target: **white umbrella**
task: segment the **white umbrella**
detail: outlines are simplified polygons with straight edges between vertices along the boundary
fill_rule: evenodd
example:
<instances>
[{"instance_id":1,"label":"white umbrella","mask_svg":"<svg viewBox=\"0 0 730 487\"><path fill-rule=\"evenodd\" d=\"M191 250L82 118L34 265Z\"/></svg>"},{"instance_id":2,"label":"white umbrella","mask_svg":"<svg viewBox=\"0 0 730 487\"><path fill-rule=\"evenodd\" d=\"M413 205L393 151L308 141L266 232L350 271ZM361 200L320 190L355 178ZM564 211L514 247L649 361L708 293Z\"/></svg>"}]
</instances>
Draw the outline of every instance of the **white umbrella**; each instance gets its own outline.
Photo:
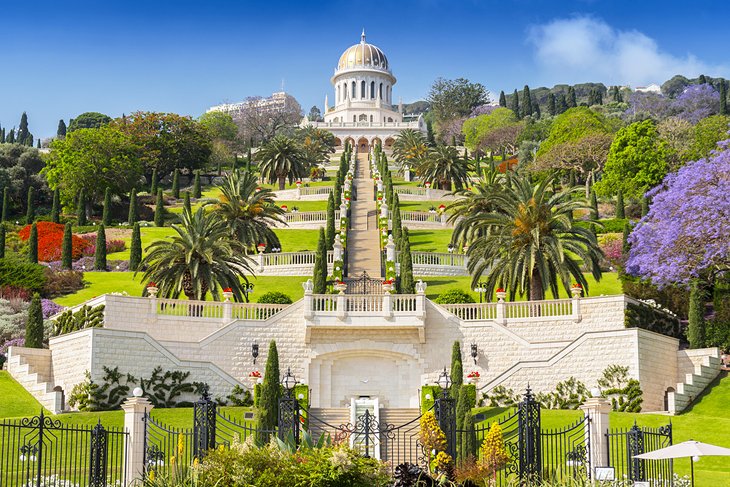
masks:
<instances>
[{"instance_id":1,"label":"white umbrella","mask_svg":"<svg viewBox=\"0 0 730 487\"><path fill-rule=\"evenodd\" d=\"M702 456L730 456L730 449L700 442L691 440L660 449L634 456L636 459L656 460L691 457L691 473L692 485L694 485L694 461L696 461Z\"/></svg>"}]
</instances>

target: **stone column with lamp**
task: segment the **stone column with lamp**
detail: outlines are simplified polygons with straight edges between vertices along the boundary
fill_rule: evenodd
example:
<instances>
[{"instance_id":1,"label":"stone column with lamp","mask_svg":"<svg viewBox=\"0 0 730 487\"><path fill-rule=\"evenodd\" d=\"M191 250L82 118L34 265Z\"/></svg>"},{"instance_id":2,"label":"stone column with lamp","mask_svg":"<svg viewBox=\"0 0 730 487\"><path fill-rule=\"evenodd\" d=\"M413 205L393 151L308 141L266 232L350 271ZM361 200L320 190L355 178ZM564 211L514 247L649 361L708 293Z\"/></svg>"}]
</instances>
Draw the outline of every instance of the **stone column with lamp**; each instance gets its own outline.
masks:
<instances>
[{"instance_id":1,"label":"stone column with lamp","mask_svg":"<svg viewBox=\"0 0 730 487\"><path fill-rule=\"evenodd\" d=\"M124 413L124 425L125 429L128 433L128 449L124 477L129 480L127 485L141 485L139 479L143 478L145 470L145 423L144 416L150 412L154 407L148 399L143 397L143 390L138 387L133 390L133 397L128 398L121 406Z\"/></svg>"},{"instance_id":2,"label":"stone column with lamp","mask_svg":"<svg viewBox=\"0 0 730 487\"><path fill-rule=\"evenodd\" d=\"M157 296L159 289L154 282L150 282L147 286L147 292L150 302L149 312L150 320L150 324L154 324L156 320L157 316L157 309L158 307Z\"/></svg>"},{"instance_id":3,"label":"stone column with lamp","mask_svg":"<svg viewBox=\"0 0 730 487\"><path fill-rule=\"evenodd\" d=\"M496 292L496 296L498 300L496 304L496 322L502 325L506 324L506 301L505 303L506 293L503 288L498 288Z\"/></svg>"},{"instance_id":4,"label":"stone column with lamp","mask_svg":"<svg viewBox=\"0 0 730 487\"><path fill-rule=\"evenodd\" d=\"M231 299L233 298L233 293L231 288L224 288L222 294L224 300L223 303L223 318L224 322L230 321L232 317L232 303Z\"/></svg>"},{"instance_id":5,"label":"stone column with lamp","mask_svg":"<svg viewBox=\"0 0 730 487\"><path fill-rule=\"evenodd\" d=\"M577 323L582 320L581 310L580 308L583 289L580 284L575 284L571 287L572 301L572 317L573 321Z\"/></svg>"},{"instance_id":6,"label":"stone column with lamp","mask_svg":"<svg viewBox=\"0 0 730 487\"><path fill-rule=\"evenodd\" d=\"M607 443L605 439L610 427L609 414L612 408L610 402L606 398L602 396L600 389L594 387L591 391L592 397L588 398L580 407L584 414L589 420L585 422L585 443L590 445L589 453L590 457L591 474L591 478L595 478L595 468L609 466L609 453Z\"/></svg>"}]
</instances>

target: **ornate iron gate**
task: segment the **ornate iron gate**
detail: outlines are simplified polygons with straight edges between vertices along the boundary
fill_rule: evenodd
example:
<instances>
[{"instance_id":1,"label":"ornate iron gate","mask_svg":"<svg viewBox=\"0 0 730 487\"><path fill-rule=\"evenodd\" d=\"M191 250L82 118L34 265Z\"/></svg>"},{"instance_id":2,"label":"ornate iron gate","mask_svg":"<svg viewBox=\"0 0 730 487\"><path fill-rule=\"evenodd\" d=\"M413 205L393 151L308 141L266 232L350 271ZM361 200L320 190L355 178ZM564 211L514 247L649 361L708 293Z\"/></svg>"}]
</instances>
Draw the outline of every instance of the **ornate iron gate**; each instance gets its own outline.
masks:
<instances>
[{"instance_id":1,"label":"ornate iron gate","mask_svg":"<svg viewBox=\"0 0 730 487\"><path fill-rule=\"evenodd\" d=\"M106 428L99 423L94 426L68 425L45 415L42 411L39 416L14 420L4 420L0 422L0 485L4 487L18 487L65 484L98 487L119 483L126 485L125 471L128 449L128 435L123 429Z\"/></svg>"},{"instance_id":2,"label":"ornate iron gate","mask_svg":"<svg viewBox=\"0 0 730 487\"><path fill-rule=\"evenodd\" d=\"M382 279L369 277L366 271L363 271L362 276L355 278L346 278L345 282L347 285L346 294L383 294L382 283Z\"/></svg>"},{"instance_id":3,"label":"ornate iron gate","mask_svg":"<svg viewBox=\"0 0 730 487\"><path fill-rule=\"evenodd\" d=\"M672 445L672 425L670 424L657 428L640 427L636 423L629 429L622 429L610 431L606 435L609 457L609 466L614 467L615 479L627 478L633 481L648 481L653 485L671 485L673 474L673 465L671 460L644 460L633 458L637 455Z\"/></svg>"},{"instance_id":4,"label":"ornate iron gate","mask_svg":"<svg viewBox=\"0 0 730 487\"><path fill-rule=\"evenodd\" d=\"M543 476L558 480L569 478L591 477L590 446L586 430L590 425L590 420L586 415L562 429L541 429L541 455Z\"/></svg>"}]
</instances>

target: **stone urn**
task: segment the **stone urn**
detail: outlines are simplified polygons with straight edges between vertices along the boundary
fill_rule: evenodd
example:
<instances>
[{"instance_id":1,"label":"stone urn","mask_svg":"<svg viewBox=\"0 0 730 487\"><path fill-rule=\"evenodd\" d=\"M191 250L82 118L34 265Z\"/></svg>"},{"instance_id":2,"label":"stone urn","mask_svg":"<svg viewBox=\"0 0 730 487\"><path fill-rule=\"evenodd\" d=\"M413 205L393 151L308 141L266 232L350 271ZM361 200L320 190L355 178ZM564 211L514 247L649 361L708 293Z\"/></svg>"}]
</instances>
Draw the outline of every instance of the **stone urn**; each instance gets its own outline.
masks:
<instances>
[{"instance_id":1,"label":"stone urn","mask_svg":"<svg viewBox=\"0 0 730 487\"><path fill-rule=\"evenodd\" d=\"M260 376L249 375L248 379L251 385L251 391L253 394L253 391L256 385L261 378Z\"/></svg>"},{"instance_id":2,"label":"stone urn","mask_svg":"<svg viewBox=\"0 0 730 487\"><path fill-rule=\"evenodd\" d=\"M347 284L341 281L339 281L334 284L334 289L340 293L338 294L344 294L344 292L347 288Z\"/></svg>"},{"instance_id":3,"label":"stone urn","mask_svg":"<svg viewBox=\"0 0 730 487\"><path fill-rule=\"evenodd\" d=\"M222 295L224 299L224 302L230 302L233 297L233 292L231 291L223 291Z\"/></svg>"},{"instance_id":4,"label":"stone urn","mask_svg":"<svg viewBox=\"0 0 730 487\"><path fill-rule=\"evenodd\" d=\"M504 302L507 294L506 291L502 290L497 290L495 294L498 299L498 302Z\"/></svg>"},{"instance_id":5,"label":"stone urn","mask_svg":"<svg viewBox=\"0 0 730 487\"><path fill-rule=\"evenodd\" d=\"M384 283L383 281L382 287L385 292L388 293L392 292L394 288L394 286L392 282L385 281Z\"/></svg>"},{"instance_id":6,"label":"stone urn","mask_svg":"<svg viewBox=\"0 0 730 487\"><path fill-rule=\"evenodd\" d=\"M578 298L582 297L583 290L581 286L573 286L571 289L572 297L574 298Z\"/></svg>"},{"instance_id":7,"label":"stone urn","mask_svg":"<svg viewBox=\"0 0 730 487\"><path fill-rule=\"evenodd\" d=\"M154 298L156 297L159 291L159 289L158 287L154 285L151 285L147 287L147 292L149 296L149 297Z\"/></svg>"}]
</instances>

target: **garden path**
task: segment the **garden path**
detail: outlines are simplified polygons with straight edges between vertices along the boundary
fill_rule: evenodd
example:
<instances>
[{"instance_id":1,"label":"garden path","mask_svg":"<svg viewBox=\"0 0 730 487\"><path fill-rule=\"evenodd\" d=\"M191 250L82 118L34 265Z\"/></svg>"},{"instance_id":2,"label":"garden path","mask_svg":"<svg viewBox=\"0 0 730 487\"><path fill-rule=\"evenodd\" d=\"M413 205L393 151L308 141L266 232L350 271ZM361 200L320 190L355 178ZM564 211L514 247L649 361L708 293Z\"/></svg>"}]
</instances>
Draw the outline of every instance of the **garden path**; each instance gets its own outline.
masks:
<instances>
[{"instance_id":1,"label":"garden path","mask_svg":"<svg viewBox=\"0 0 730 487\"><path fill-rule=\"evenodd\" d=\"M358 158L357 169L353 182L356 189L357 199L351 202L351 229L348 236L348 258L349 276L354 277L361 275L364 270L371 277L381 277L380 254L379 238L375 213L374 189L369 174L368 153L359 153Z\"/></svg>"}]
</instances>

